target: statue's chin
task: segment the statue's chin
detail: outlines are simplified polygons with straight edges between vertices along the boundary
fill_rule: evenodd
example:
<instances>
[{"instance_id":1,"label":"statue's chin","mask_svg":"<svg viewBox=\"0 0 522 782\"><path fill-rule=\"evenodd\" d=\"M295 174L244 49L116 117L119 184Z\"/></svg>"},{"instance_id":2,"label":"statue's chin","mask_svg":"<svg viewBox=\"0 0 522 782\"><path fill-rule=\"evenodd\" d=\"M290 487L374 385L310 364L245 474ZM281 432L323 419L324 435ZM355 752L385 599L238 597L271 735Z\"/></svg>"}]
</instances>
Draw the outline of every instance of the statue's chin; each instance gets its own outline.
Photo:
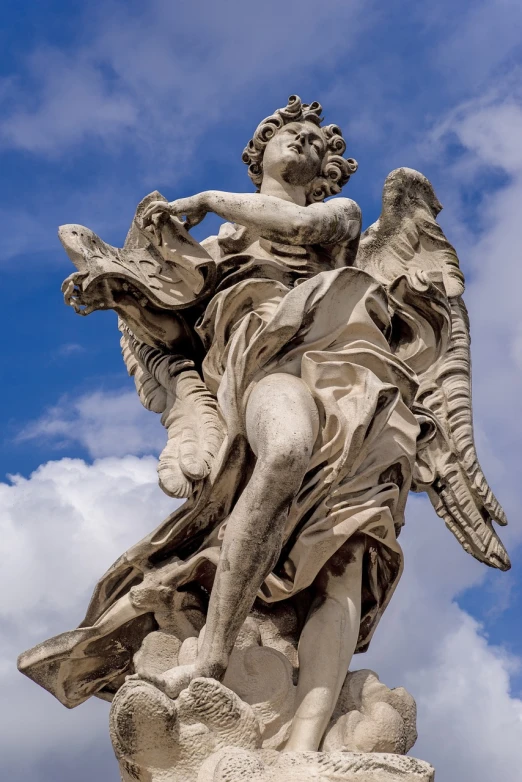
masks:
<instances>
[{"instance_id":1,"label":"statue's chin","mask_svg":"<svg viewBox=\"0 0 522 782\"><path fill-rule=\"evenodd\" d=\"M300 187L307 188L316 175L316 172L311 172L306 160L294 160L290 161L281 172L281 178L283 182L294 187Z\"/></svg>"}]
</instances>

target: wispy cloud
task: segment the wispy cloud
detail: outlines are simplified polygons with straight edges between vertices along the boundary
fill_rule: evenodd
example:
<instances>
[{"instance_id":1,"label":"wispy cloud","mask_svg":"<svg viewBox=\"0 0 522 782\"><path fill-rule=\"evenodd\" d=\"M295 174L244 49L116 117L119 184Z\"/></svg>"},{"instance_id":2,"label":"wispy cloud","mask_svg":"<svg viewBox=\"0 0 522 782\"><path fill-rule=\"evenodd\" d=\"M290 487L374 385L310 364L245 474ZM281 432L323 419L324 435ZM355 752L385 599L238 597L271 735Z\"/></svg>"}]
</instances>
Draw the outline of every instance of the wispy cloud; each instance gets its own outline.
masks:
<instances>
[{"instance_id":1,"label":"wispy cloud","mask_svg":"<svg viewBox=\"0 0 522 782\"><path fill-rule=\"evenodd\" d=\"M57 349L55 354L56 358L67 358L73 355L77 355L85 352L85 348L81 345L77 343L64 343Z\"/></svg>"},{"instance_id":2,"label":"wispy cloud","mask_svg":"<svg viewBox=\"0 0 522 782\"><path fill-rule=\"evenodd\" d=\"M19 79L4 83L6 115L0 126L0 142L7 147L56 156L66 155L72 147L88 142L109 144L115 152L127 143L164 165L181 164L200 136L217 118L242 115L241 102L252 100L252 83L258 90L282 75L289 86L301 71L305 51L307 69L334 59L334 52L342 47L344 55L355 42L357 31L364 26L368 5L356 0L326 0L320 4L290 0L283 4L268 0L261 9L233 0L219 5L194 3L181 6L162 0L154 0L145 7L140 4L115 2L89 7L90 21L67 49L41 47L27 55L25 89L21 90ZM320 30L328 36L322 43Z\"/></svg>"},{"instance_id":3,"label":"wispy cloud","mask_svg":"<svg viewBox=\"0 0 522 782\"><path fill-rule=\"evenodd\" d=\"M144 409L141 405L134 391L113 392L95 391L74 399L63 397L57 405L51 407L38 419L27 424L17 435L17 442L38 441L40 445L45 441L50 448L64 449L73 444L80 444L92 458L133 454L139 455L160 452L166 443L166 433L159 420L159 416ZM78 346L67 346L74 349Z\"/></svg>"},{"instance_id":4,"label":"wispy cloud","mask_svg":"<svg viewBox=\"0 0 522 782\"><path fill-rule=\"evenodd\" d=\"M1 126L1 135L5 145L38 153L63 153L72 143L81 143L91 135L112 138L134 125L137 119L136 112L131 100L108 83L99 64L84 51L71 58L66 52L45 47L31 53L26 64L28 74L38 95L37 107L28 105L22 96L15 97L20 85L12 82L6 92L13 108Z\"/></svg>"}]
</instances>

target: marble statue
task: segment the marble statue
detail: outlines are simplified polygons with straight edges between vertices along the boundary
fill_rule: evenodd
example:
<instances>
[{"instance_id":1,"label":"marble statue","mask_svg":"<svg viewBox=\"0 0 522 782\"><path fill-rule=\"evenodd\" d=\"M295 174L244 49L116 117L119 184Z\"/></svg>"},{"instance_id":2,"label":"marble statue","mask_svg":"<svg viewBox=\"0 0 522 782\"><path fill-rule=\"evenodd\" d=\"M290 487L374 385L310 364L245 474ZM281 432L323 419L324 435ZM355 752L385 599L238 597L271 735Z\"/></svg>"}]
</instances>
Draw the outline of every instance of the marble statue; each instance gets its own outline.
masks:
<instances>
[{"instance_id":1,"label":"marble statue","mask_svg":"<svg viewBox=\"0 0 522 782\"><path fill-rule=\"evenodd\" d=\"M336 125L322 125L321 106L292 96L286 106L261 122L242 155L257 192L244 194L210 191L169 202L156 191L140 202L123 249L108 245L86 227L68 224L60 229L61 242L77 270L63 284L65 299L81 316L103 308L117 312L124 360L144 406L160 415L168 437L158 465L159 484L169 496L187 499L163 523L119 558L99 581L82 624L20 655L19 669L71 709L94 695L111 701L111 736L124 780L285 780L332 779L386 782L433 779L433 768L406 755L415 740L415 703L405 690L389 690L372 671L349 671L354 653L365 652L402 573L403 557L398 540L409 490L427 493L437 512L465 550L485 564L505 571L511 564L493 525L507 522L479 466L472 431L469 329L458 257L435 219L442 208L429 181L416 170L397 168L385 180L381 217L361 235L361 211L353 200L337 196L357 168ZM217 234L197 243L189 232L211 212L225 220Z\"/></svg>"}]
</instances>

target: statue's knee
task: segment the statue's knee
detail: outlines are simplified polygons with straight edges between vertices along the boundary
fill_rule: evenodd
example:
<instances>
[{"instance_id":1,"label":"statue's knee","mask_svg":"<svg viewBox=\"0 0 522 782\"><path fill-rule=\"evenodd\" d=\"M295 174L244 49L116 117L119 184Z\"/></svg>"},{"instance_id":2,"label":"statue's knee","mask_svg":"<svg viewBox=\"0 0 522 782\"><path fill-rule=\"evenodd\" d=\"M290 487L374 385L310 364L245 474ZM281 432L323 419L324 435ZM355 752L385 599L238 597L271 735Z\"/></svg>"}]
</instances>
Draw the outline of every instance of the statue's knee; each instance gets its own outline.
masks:
<instances>
[{"instance_id":1,"label":"statue's knee","mask_svg":"<svg viewBox=\"0 0 522 782\"><path fill-rule=\"evenodd\" d=\"M310 456L310 449L307 443L294 440L282 440L278 439L273 439L269 447L259 456L259 461L265 471L275 483L283 484L297 481L301 482L309 462Z\"/></svg>"},{"instance_id":2,"label":"statue's knee","mask_svg":"<svg viewBox=\"0 0 522 782\"><path fill-rule=\"evenodd\" d=\"M310 392L301 379L290 375L275 374L267 377L260 381L252 392L247 404L246 415L247 436L254 453L264 459L265 453L279 465L286 460L299 468L299 459L308 460L319 430L319 413Z\"/></svg>"}]
</instances>

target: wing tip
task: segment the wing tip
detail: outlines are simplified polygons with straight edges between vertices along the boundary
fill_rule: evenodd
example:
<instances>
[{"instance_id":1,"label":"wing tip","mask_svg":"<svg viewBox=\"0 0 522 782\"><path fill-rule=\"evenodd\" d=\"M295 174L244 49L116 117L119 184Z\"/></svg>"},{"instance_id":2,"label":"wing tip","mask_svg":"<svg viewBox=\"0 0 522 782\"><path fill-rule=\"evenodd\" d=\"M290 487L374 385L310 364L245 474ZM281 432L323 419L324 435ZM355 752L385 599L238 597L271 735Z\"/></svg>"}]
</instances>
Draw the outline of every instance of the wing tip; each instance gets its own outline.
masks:
<instances>
[{"instance_id":1,"label":"wing tip","mask_svg":"<svg viewBox=\"0 0 522 782\"><path fill-rule=\"evenodd\" d=\"M510 558L507 552L498 538L492 541L492 545L486 555L484 560L489 565L504 572L506 572L510 570L512 566Z\"/></svg>"}]
</instances>

